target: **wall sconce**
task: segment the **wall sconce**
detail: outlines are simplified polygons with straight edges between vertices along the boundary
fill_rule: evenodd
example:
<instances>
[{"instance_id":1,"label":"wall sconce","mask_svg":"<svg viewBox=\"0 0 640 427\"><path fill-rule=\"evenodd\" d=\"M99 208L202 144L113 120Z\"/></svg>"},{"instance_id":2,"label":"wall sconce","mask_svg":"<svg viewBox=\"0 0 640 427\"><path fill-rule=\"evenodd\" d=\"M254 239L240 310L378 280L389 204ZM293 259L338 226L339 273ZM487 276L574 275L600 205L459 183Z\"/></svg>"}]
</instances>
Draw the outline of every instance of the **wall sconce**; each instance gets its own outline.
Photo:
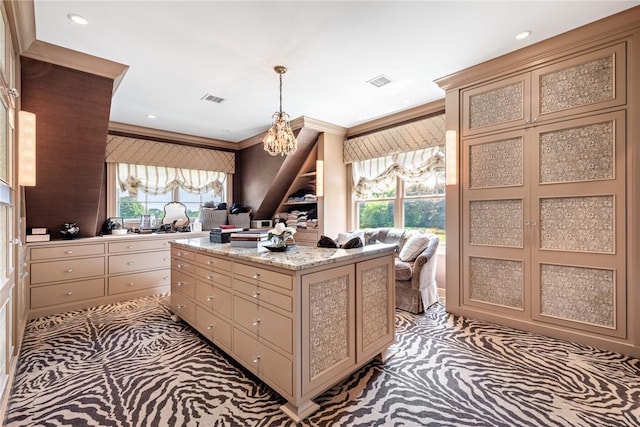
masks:
<instances>
[{"instance_id":1,"label":"wall sconce","mask_svg":"<svg viewBox=\"0 0 640 427\"><path fill-rule=\"evenodd\" d=\"M36 117L34 113L23 111L19 111L18 158L18 184L22 186L36 186Z\"/></svg>"},{"instance_id":2,"label":"wall sconce","mask_svg":"<svg viewBox=\"0 0 640 427\"><path fill-rule=\"evenodd\" d=\"M324 169L323 160L316 160L316 197L324 197Z\"/></svg>"}]
</instances>

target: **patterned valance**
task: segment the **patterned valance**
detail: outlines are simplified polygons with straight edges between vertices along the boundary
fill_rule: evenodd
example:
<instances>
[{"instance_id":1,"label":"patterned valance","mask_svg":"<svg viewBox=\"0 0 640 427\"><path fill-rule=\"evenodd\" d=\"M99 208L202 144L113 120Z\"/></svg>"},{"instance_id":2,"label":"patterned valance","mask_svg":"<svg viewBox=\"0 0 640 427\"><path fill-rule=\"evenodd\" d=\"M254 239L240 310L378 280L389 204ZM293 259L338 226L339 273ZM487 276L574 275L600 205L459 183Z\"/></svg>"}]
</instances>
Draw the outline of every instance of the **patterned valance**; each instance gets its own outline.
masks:
<instances>
[{"instance_id":1,"label":"patterned valance","mask_svg":"<svg viewBox=\"0 0 640 427\"><path fill-rule=\"evenodd\" d=\"M189 169L213 171L235 174L235 153L210 149L173 144L119 136L109 135L107 139L105 161L109 163L121 163L156 166L160 166Z\"/></svg>"},{"instance_id":2,"label":"patterned valance","mask_svg":"<svg viewBox=\"0 0 640 427\"><path fill-rule=\"evenodd\" d=\"M382 157L398 153L415 151L421 149L445 144L445 115L441 114L381 131L349 139L344 143L344 162L348 163Z\"/></svg>"}]
</instances>

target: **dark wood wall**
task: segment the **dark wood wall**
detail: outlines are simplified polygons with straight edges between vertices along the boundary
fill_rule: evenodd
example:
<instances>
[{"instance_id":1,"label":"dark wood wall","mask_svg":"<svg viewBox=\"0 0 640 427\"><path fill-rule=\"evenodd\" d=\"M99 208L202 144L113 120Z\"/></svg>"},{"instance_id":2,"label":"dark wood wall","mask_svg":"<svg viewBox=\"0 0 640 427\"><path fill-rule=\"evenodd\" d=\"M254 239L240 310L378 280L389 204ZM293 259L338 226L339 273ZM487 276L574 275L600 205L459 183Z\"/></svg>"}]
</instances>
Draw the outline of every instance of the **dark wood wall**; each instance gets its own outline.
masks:
<instances>
[{"instance_id":1,"label":"dark wood wall","mask_svg":"<svg viewBox=\"0 0 640 427\"><path fill-rule=\"evenodd\" d=\"M257 144L236 152L236 172L234 176L234 191L233 200L237 203L242 203L251 208L254 214L257 212L274 180L284 162L285 157L277 156L270 156L264 149L262 144Z\"/></svg>"},{"instance_id":2,"label":"dark wood wall","mask_svg":"<svg viewBox=\"0 0 640 427\"><path fill-rule=\"evenodd\" d=\"M113 85L114 80L23 57L21 61L21 109L37 114L37 186L26 188L25 192L27 227L48 227L53 239L60 238L59 230L61 225L68 222L76 222L81 229L80 237L95 236L106 216L105 173L105 152Z\"/></svg>"}]
</instances>

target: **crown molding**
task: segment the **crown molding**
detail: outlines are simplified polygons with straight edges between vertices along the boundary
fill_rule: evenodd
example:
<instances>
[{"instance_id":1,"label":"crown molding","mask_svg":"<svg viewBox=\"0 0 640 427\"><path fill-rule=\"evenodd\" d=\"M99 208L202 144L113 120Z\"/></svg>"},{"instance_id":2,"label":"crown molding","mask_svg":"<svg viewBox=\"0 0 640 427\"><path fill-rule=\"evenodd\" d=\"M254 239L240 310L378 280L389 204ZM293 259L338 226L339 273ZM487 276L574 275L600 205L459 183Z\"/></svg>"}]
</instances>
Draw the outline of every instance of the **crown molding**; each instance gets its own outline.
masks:
<instances>
[{"instance_id":1,"label":"crown molding","mask_svg":"<svg viewBox=\"0 0 640 427\"><path fill-rule=\"evenodd\" d=\"M191 145L208 148L221 148L227 150L238 150L238 144L231 142L195 136L145 127L110 121L108 129L109 133L118 133L140 138L148 137L163 142L183 143L186 145Z\"/></svg>"},{"instance_id":2,"label":"crown molding","mask_svg":"<svg viewBox=\"0 0 640 427\"><path fill-rule=\"evenodd\" d=\"M377 131L404 123L424 118L432 115L445 113L445 103L443 99L421 105L389 115L378 118L347 129L346 137L349 138Z\"/></svg>"}]
</instances>

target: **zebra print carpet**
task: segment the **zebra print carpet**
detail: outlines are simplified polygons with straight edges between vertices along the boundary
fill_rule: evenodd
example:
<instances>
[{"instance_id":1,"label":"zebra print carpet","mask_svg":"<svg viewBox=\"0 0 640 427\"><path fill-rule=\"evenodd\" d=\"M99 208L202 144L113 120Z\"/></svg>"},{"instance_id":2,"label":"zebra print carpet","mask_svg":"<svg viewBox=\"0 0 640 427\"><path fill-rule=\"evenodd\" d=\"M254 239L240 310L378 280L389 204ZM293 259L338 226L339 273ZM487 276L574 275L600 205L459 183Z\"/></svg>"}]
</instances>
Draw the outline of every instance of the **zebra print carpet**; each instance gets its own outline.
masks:
<instances>
[{"instance_id":1,"label":"zebra print carpet","mask_svg":"<svg viewBox=\"0 0 640 427\"><path fill-rule=\"evenodd\" d=\"M447 314L439 305L422 316L397 310L397 354L385 364L373 361L317 399L322 408L299 425L309 426L640 426L640 360L617 354ZM172 321L163 297L150 297L32 320L28 325L5 422L8 427L53 426L295 426L278 408L285 400L226 357L186 324Z\"/></svg>"}]
</instances>

